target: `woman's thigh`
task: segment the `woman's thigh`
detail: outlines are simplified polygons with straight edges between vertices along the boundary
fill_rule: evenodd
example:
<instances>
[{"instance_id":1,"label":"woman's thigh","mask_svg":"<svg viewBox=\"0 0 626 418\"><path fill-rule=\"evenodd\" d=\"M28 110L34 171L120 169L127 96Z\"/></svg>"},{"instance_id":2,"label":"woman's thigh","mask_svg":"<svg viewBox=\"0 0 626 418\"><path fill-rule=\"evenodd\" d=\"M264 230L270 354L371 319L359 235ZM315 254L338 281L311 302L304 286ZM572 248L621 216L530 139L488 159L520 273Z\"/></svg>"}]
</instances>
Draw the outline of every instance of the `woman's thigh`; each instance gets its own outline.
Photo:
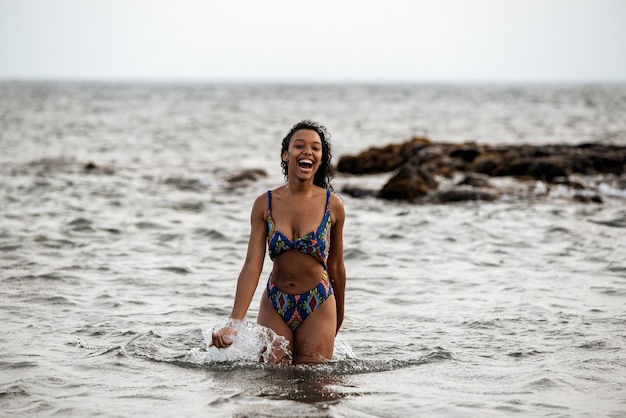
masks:
<instances>
[{"instance_id":1,"label":"woman's thigh","mask_svg":"<svg viewBox=\"0 0 626 418\"><path fill-rule=\"evenodd\" d=\"M283 337L289 341L288 349L293 353L294 341L294 336L290 327L285 323L283 319L274 308L266 295L263 295L261 298L257 323L273 330L277 334ZM287 353L276 353L276 362L280 362Z\"/></svg>"},{"instance_id":2,"label":"woman's thigh","mask_svg":"<svg viewBox=\"0 0 626 418\"><path fill-rule=\"evenodd\" d=\"M319 363L329 361L332 357L336 332L336 302L333 294L328 299L306 318L300 326L295 330L294 353L294 362L299 363Z\"/></svg>"}]
</instances>

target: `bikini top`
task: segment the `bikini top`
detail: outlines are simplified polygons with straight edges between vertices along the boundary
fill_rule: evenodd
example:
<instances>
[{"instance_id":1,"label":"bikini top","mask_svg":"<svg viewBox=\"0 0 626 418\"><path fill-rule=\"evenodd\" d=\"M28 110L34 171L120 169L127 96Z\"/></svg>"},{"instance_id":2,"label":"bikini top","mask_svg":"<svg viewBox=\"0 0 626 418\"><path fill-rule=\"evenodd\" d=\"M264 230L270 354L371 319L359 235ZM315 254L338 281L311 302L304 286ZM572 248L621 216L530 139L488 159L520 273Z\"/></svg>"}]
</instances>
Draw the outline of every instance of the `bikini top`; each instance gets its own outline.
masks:
<instances>
[{"instance_id":1,"label":"bikini top","mask_svg":"<svg viewBox=\"0 0 626 418\"><path fill-rule=\"evenodd\" d=\"M329 207L330 197L330 191L327 189L326 205L325 212L321 223L317 229L310 232L303 237L297 238L292 241L277 229L272 214L272 192L268 189L268 216L267 220L268 228L267 240L268 244L268 251L272 261L280 254L285 251L292 250L296 250L312 256L322 264L325 270L327 269L327 262L329 253L330 233L331 224Z\"/></svg>"}]
</instances>

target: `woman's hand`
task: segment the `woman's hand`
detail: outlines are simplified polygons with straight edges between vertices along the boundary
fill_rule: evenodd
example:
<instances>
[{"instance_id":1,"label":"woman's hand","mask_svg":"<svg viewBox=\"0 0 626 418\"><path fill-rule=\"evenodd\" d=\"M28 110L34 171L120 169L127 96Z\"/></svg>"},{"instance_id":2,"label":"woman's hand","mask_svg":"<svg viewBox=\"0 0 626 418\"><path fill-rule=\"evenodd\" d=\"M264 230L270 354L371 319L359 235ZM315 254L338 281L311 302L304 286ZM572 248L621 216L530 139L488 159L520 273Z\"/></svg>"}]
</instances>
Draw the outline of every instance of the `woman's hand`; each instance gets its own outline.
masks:
<instances>
[{"instance_id":1,"label":"woman's hand","mask_svg":"<svg viewBox=\"0 0 626 418\"><path fill-rule=\"evenodd\" d=\"M232 337L238 333L233 328L225 327L212 333L212 341L209 347L214 346L217 348L221 349L229 347L232 343Z\"/></svg>"}]
</instances>

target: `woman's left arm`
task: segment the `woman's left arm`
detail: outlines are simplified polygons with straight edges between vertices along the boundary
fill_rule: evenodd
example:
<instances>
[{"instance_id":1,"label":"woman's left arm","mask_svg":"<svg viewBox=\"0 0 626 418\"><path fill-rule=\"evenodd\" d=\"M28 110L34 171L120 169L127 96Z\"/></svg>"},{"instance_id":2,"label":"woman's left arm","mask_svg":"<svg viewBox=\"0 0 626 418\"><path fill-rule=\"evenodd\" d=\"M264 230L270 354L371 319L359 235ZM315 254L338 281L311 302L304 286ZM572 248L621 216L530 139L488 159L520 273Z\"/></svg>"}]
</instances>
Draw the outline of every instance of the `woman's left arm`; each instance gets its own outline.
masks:
<instances>
[{"instance_id":1,"label":"woman's left arm","mask_svg":"<svg viewBox=\"0 0 626 418\"><path fill-rule=\"evenodd\" d=\"M336 332L338 332L342 324L344 317L345 287L346 287L346 274L344 262L343 245L343 228L345 220L345 211L344 206L340 198L333 193L331 196L331 210L334 220L331 227L330 244L330 250L328 262L328 272L329 276L336 300L337 314L337 323Z\"/></svg>"}]
</instances>

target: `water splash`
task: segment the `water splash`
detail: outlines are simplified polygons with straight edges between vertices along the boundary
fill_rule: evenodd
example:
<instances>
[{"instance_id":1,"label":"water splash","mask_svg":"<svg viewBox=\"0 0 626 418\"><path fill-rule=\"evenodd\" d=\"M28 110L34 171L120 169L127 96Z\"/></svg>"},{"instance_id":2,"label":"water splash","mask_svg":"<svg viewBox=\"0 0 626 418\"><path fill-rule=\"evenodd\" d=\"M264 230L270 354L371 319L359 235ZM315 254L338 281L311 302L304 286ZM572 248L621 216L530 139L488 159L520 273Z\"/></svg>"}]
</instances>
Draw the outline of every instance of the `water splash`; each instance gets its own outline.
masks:
<instances>
[{"instance_id":1,"label":"water splash","mask_svg":"<svg viewBox=\"0 0 626 418\"><path fill-rule=\"evenodd\" d=\"M273 364L287 353L287 360L291 361L291 354L288 349L289 341L285 338L277 334L271 329L261 325L247 321L240 321L222 320L207 328L203 333L206 350L206 354L203 362L218 363L240 363L257 362ZM233 342L229 348L219 349L211 345L212 333L229 326L237 332L232 338ZM354 360L358 360L357 356L349 345L341 339L337 337L331 362ZM195 352L196 358L200 352Z\"/></svg>"},{"instance_id":2,"label":"water splash","mask_svg":"<svg viewBox=\"0 0 626 418\"><path fill-rule=\"evenodd\" d=\"M88 343L86 340L82 339L79 337L77 337L76 344L76 348L92 349L92 348Z\"/></svg>"},{"instance_id":3,"label":"water splash","mask_svg":"<svg viewBox=\"0 0 626 418\"><path fill-rule=\"evenodd\" d=\"M335 341L334 350L333 354L332 361L342 361L355 360L359 360L359 357L355 354L350 346L344 341L340 338L336 338Z\"/></svg>"},{"instance_id":4,"label":"water splash","mask_svg":"<svg viewBox=\"0 0 626 418\"><path fill-rule=\"evenodd\" d=\"M268 328L258 324L247 321L242 321L222 320L217 323L203 332L204 339L207 347L208 360L212 362L232 362L249 361L253 362L274 363L283 358L287 354L289 360L291 360L291 355L288 349L289 341ZM232 345L224 349L219 349L211 345L212 337L212 333L224 328L229 327L235 330L236 334L232 336Z\"/></svg>"}]
</instances>

